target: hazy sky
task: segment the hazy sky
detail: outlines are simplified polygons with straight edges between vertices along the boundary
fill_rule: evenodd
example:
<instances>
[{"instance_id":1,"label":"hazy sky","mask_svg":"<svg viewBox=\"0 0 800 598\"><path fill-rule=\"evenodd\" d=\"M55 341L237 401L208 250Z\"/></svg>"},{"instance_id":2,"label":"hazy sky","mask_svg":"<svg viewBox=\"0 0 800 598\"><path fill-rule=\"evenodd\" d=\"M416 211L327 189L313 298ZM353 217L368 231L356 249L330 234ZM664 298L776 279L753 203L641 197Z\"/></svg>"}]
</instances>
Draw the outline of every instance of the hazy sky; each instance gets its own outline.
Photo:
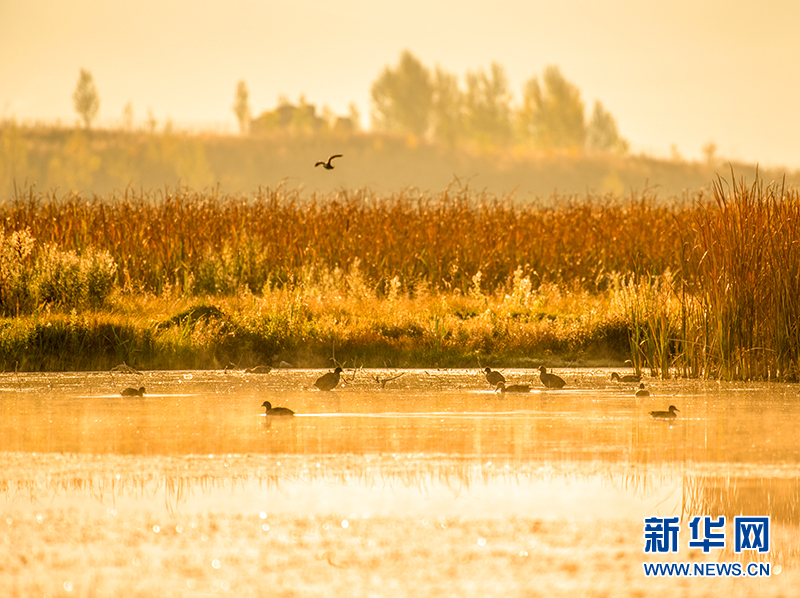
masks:
<instances>
[{"instance_id":1,"label":"hazy sky","mask_svg":"<svg viewBox=\"0 0 800 598\"><path fill-rule=\"evenodd\" d=\"M800 168L800 3L795 0L670 0L662 3L643 0L470 1L405 0L391 3L372 0L135 0L0 0L0 116L25 121L76 121L71 98L81 67L92 71L101 99L99 125L118 124L125 104L131 101L136 122L143 123L150 108L160 124L168 117L178 126L236 130L232 106L237 80L247 81L254 113L273 108L282 93L294 102L302 92L310 102L344 115L351 100L361 108L363 125L369 123L369 87L386 65L395 65L402 50L408 49L428 66L439 65L463 79L464 72L488 67L493 60L505 66L517 99L524 82L553 63L581 90L588 111L596 98L616 117L622 134L631 141L633 151L668 157L673 143L685 158L699 158L703 144L714 140L722 156Z\"/></svg>"}]
</instances>

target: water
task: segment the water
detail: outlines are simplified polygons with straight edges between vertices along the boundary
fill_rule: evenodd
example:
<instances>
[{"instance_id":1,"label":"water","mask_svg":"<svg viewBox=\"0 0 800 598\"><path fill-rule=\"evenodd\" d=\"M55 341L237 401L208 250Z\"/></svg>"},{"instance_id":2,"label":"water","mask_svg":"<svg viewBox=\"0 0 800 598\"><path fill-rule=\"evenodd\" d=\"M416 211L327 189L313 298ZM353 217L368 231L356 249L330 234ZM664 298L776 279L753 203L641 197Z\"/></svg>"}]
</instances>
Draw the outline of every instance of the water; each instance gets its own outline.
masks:
<instances>
[{"instance_id":1,"label":"water","mask_svg":"<svg viewBox=\"0 0 800 598\"><path fill-rule=\"evenodd\" d=\"M653 516L679 516L684 523L692 515L771 515L773 541L772 560L780 569L793 568L800 548L796 533L800 519L800 446L795 432L800 409L797 385L646 380L652 397L635 398L633 385L610 382L610 370L558 371L568 381L565 390L543 390L533 370L505 370L507 380L532 384L533 393L500 395L492 391L478 370L350 370L337 390L326 394L311 388L320 371L284 370L248 375L238 372L147 372L139 376L103 373L0 375L0 496L4 510L22 518L40 516L42 510L78 509L81 513L147 513L152 517L190 517L218 513L257 517L336 517L336 521L416 518L422 521L476 521L526 518L541 521L623 521L637 531L627 542L642 561L642 518ZM291 419L266 418L260 405L265 400L298 413ZM648 411L672 405L680 410L676 421L653 421ZM148 388L144 398L122 398L118 393L127 386ZM376 379L403 373L382 388Z\"/></svg>"}]
</instances>

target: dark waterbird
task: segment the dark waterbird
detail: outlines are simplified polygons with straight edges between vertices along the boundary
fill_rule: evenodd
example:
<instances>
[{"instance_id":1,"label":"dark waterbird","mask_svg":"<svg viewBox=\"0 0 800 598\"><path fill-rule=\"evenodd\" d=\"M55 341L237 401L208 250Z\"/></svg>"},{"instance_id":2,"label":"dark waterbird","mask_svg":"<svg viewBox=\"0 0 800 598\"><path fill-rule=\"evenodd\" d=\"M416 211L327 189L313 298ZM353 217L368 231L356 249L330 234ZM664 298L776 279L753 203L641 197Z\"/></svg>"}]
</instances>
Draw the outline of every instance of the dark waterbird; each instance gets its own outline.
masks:
<instances>
[{"instance_id":1,"label":"dark waterbird","mask_svg":"<svg viewBox=\"0 0 800 598\"><path fill-rule=\"evenodd\" d=\"M527 393L531 390L529 385L519 384L513 384L508 386L502 381L496 385L496 390L504 394L507 392L510 393Z\"/></svg>"},{"instance_id":2,"label":"dark waterbird","mask_svg":"<svg viewBox=\"0 0 800 598\"><path fill-rule=\"evenodd\" d=\"M611 381L616 380L620 382L628 383L635 382L641 382L641 376L630 374L621 376L616 372L611 372Z\"/></svg>"},{"instance_id":3,"label":"dark waterbird","mask_svg":"<svg viewBox=\"0 0 800 598\"><path fill-rule=\"evenodd\" d=\"M340 375L343 370L341 367L337 367L334 371L326 374L317 379L314 384L320 391L331 391L337 386L340 380Z\"/></svg>"},{"instance_id":4,"label":"dark waterbird","mask_svg":"<svg viewBox=\"0 0 800 598\"><path fill-rule=\"evenodd\" d=\"M263 374L270 373L272 369L270 366L263 365L259 365L252 368L247 368L245 371L246 374Z\"/></svg>"},{"instance_id":5,"label":"dark waterbird","mask_svg":"<svg viewBox=\"0 0 800 598\"><path fill-rule=\"evenodd\" d=\"M644 383L640 383L639 388L636 390L635 395L637 397L646 397L650 396L650 392L646 389Z\"/></svg>"},{"instance_id":6,"label":"dark waterbird","mask_svg":"<svg viewBox=\"0 0 800 598\"><path fill-rule=\"evenodd\" d=\"M539 370L540 372L540 379L544 386L547 388L559 389L565 387L565 381L560 377L552 373L548 373L545 366L540 366Z\"/></svg>"},{"instance_id":7,"label":"dark waterbird","mask_svg":"<svg viewBox=\"0 0 800 598\"><path fill-rule=\"evenodd\" d=\"M110 371L115 372L119 372L129 374L140 374L139 371L123 362L123 363L113 367Z\"/></svg>"},{"instance_id":8,"label":"dark waterbird","mask_svg":"<svg viewBox=\"0 0 800 598\"><path fill-rule=\"evenodd\" d=\"M329 157L327 161L316 161L315 167L322 165L326 170L330 170L334 168L334 167L331 163L333 159L343 157L343 155L339 154L337 155L333 155Z\"/></svg>"},{"instance_id":9,"label":"dark waterbird","mask_svg":"<svg viewBox=\"0 0 800 598\"><path fill-rule=\"evenodd\" d=\"M493 387L497 387L498 383L505 382L504 376L500 372L492 370L488 366L484 370L486 379Z\"/></svg>"},{"instance_id":10,"label":"dark waterbird","mask_svg":"<svg viewBox=\"0 0 800 598\"><path fill-rule=\"evenodd\" d=\"M137 389L132 387L128 387L121 392L122 397L133 397L137 396L142 397L145 393L145 388L146 387L142 386Z\"/></svg>"},{"instance_id":11,"label":"dark waterbird","mask_svg":"<svg viewBox=\"0 0 800 598\"><path fill-rule=\"evenodd\" d=\"M266 407L266 411L265 415L269 417L275 416L280 417L285 417L294 416L294 412L287 408L281 407L277 407L273 408L270 402L266 401L262 403L262 407Z\"/></svg>"},{"instance_id":12,"label":"dark waterbird","mask_svg":"<svg viewBox=\"0 0 800 598\"><path fill-rule=\"evenodd\" d=\"M674 405L670 405L668 411L651 411L650 414L653 418L662 419L672 419L676 418L675 412L679 411Z\"/></svg>"}]
</instances>

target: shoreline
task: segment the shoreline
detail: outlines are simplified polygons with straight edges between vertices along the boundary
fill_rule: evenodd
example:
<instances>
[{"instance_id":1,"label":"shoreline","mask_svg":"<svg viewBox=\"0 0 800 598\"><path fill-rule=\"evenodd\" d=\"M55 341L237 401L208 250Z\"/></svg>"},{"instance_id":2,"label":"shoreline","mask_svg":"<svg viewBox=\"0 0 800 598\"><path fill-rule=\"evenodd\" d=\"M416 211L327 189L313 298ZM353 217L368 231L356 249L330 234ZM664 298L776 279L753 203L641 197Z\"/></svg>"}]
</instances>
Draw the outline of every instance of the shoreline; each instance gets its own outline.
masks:
<instances>
[{"instance_id":1,"label":"shoreline","mask_svg":"<svg viewBox=\"0 0 800 598\"><path fill-rule=\"evenodd\" d=\"M66 371L104 371L124 363L138 370L196 370L243 369L261 365L278 366L282 360L296 367L329 367L333 360L347 367L472 367L501 364L505 367L537 367L545 362L551 367L620 367L630 355L627 328L621 315L610 307L612 297L582 294L578 297L537 296L538 305L519 309L506 303L503 298L473 298L440 294L424 298L356 299L331 296L301 296L275 290L260 296L168 299L120 294L104 308L71 312L45 311L26 316L0 319L0 369L5 372ZM583 309L575 310L572 301L577 301ZM480 311L473 304L485 306Z\"/></svg>"}]
</instances>

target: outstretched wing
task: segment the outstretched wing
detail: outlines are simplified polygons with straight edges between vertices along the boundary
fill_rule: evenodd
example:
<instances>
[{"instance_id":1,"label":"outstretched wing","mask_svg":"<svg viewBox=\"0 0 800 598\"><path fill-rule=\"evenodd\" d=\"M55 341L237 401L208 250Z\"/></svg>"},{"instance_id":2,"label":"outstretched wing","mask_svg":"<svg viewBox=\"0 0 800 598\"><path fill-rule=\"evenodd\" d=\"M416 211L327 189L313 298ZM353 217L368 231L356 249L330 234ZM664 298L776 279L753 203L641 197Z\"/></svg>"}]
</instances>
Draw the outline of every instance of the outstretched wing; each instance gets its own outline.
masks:
<instances>
[{"instance_id":1,"label":"outstretched wing","mask_svg":"<svg viewBox=\"0 0 800 598\"><path fill-rule=\"evenodd\" d=\"M341 157L343 157L343 155L339 154L337 155L333 155L329 158L328 163L330 163L333 159Z\"/></svg>"},{"instance_id":2,"label":"outstretched wing","mask_svg":"<svg viewBox=\"0 0 800 598\"><path fill-rule=\"evenodd\" d=\"M326 163L322 161L317 161L315 165L315 167L322 165L325 165Z\"/></svg>"}]
</instances>

